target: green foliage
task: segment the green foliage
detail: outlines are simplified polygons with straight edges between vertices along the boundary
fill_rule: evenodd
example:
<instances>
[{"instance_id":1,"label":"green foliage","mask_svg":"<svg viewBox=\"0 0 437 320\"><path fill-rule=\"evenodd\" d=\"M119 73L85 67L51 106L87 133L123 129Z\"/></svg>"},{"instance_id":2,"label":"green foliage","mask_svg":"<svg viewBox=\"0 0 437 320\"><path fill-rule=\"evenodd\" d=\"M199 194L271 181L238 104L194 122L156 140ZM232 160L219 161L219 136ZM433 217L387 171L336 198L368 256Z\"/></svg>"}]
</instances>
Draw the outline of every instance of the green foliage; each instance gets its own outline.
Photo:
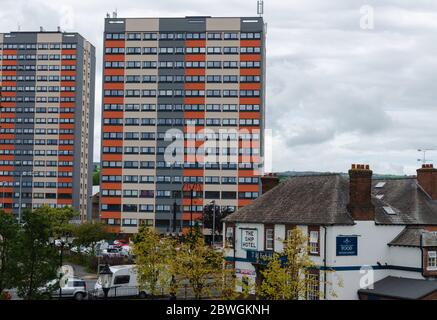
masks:
<instances>
[{"instance_id":1,"label":"green foliage","mask_svg":"<svg viewBox=\"0 0 437 320\"><path fill-rule=\"evenodd\" d=\"M284 244L285 248L281 254L275 253L268 263L265 269L261 271L263 278L262 284L259 289L261 296L266 299L275 300L290 300L305 299L311 286L311 282L314 281L312 277L308 277L308 271L315 266L310 258L308 254L309 250L307 243L307 239L299 228L294 228L288 239Z\"/></svg>"},{"instance_id":2,"label":"green foliage","mask_svg":"<svg viewBox=\"0 0 437 320\"><path fill-rule=\"evenodd\" d=\"M98 186L100 183L100 170L101 169L97 168L93 171L93 186Z\"/></svg>"},{"instance_id":3,"label":"green foliage","mask_svg":"<svg viewBox=\"0 0 437 320\"><path fill-rule=\"evenodd\" d=\"M176 258L178 267L178 273L184 276L194 293L195 298L199 299L203 296L223 288L223 271L224 261L222 253L214 251L213 249L205 245L203 237L197 231L193 231L189 236L186 242L181 244Z\"/></svg>"},{"instance_id":4,"label":"green foliage","mask_svg":"<svg viewBox=\"0 0 437 320\"><path fill-rule=\"evenodd\" d=\"M59 265L59 250L49 241L52 237L56 239L71 233L74 228L69 222L77 214L72 208L51 208L48 206L44 206L33 211L27 210L23 212L22 225L18 224L13 216L0 212L0 295L5 288L17 287L19 296L26 299L35 299L44 297L44 293L42 289L49 282L57 278L57 272ZM59 284L55 283L49 290L56 288ZM86 239L93 241L91 236ZM93 235L97 233L93 227L94 232ZM86 238L83 235L81 239Z\"/></svg>"},{"instance_id":5,"label":"green foliage","mask_svg":"<svg viewBox=\"0 0 437 320\"><path fill-rule=\"evenodd\" d=\"M48 206L44 206L33 211L36 213L42 215L46 215L50 224L49 229L49 235L57 239L61 237L71 233L72 226L69 222L79 214L70 207L60 208L51 208Z\"/></svg>"},{"instance_id":6,"label":"green foliage","mask_svg":"<svg viewBox=\"0 0 437 320\"><path fill-rule=\"evenodd\" d=\"M162 236L153 229L143 227L137 235L134 241L134 250L139 281L142 287L149 291L152 296L162 291L175 297L177 291L184 283L193 293L197 300L214 292L228 298L235 297L235 274L233 270L224 267L224 258L221 252L217 252L205 244L200 228L196 227L183 240Z\"/></svg>"},{"instance_id":7,"label":"green foliage","mask_svg":"<svg viewBox=\"0 0 437 320\"><path fill-rule=\"evenodd\" d=\"M91 255L94 256L95 254L95 247L97 242L106 238L107 234L105 225L99 222L85 222L71 227L71 232L75 239L73 244L78 246L91 247Z\"/></svg>"},{"instance_id":8,"label":"green foliage","mask_svg":"<svg viewBox=\"0 0 437 320\"><path fill-rule=\"evenodd\" d=\"M43 298L43 293L39 289L57 277L58 261L58 253L55 247L49 244L49 238L54 232L53 228L60 227L53 219L54 215L59 209L51 209L47 207L43 207L33 211L25 211L23 215L24 224L19 233L19 250L16 251L18 260L17 271L17 283L18 295L23 298L28 299Z\"/></svg>"},{"instance_id":9,"label":"green foliage","mask_svg":"<svg viewBox=\"0 0 437 320\"><path fill-rule=\"evenodd\" d=\"M19 226L14 216L0 211L0 296L5 289L9 289L15 286L16 277L17 259L16 255L14 252L17 243Z\"/></svg>"},{"instance_id":10,"label":"green foliage","mask_svg":"<svg viewBox=\"0 0 437 320\"><path fill-rule=\"evenodd\" d=\"M134 240L134 247L135 261L137 266L138 280L141 287L149 292L151 296L157 295L159 291L159 287L163 288L162 286L169 282L168 273L166 270L169 256L168 253L171 253L171 248L170 243L166 238L162 238L153 228L142 227L139 231Z\"/></svg>"}]
</instances>

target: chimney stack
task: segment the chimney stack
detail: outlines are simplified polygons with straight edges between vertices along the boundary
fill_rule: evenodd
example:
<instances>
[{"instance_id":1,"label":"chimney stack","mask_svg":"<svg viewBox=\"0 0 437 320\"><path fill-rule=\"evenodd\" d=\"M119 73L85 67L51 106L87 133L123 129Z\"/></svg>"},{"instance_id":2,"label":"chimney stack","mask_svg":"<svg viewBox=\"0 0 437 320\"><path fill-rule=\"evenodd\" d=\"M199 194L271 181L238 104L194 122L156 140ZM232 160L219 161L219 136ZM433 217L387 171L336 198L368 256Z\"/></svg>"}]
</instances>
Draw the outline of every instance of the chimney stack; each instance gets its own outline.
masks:
<instances>
[{"instance_id":1,"label":"chimney stack","mask_svg":"<svg viewBox=\"0 0 437 320\"><path fill-rule=\"evenodd\" d=\"M372 178L372 172L369 168L369 165L357 164L353 164L349 172L350 183L349 188L350 197L349 198L349 203L347 207L352 216L353 220L364 221L373 221L375 217L375 209L373 204L371 200Z\"/></svg>"},{"instance_id":2,"label":"chimney stack","mask_svg":"<svg viewBox=\"0 0 437 320\"><path fill-rule=\"evenodd\" d=\"M270 173L267 175L265 175L261 177L262 191L262 195L275 187L279 184L279 177L276 176L276 174Z\"/></svg>"},{"instance_id":3,"label":"chimney stack","mask_svg":"<svg viewBox=\"0 0 437 320\"><path fill-rule=\"evenodd\" d=\"M432 200L437 200L437 169L432 166L434 165L430 164L423 164L421 168L417 170L417 181L419 185L428 195Z\"/></svg>"}]
</instances>

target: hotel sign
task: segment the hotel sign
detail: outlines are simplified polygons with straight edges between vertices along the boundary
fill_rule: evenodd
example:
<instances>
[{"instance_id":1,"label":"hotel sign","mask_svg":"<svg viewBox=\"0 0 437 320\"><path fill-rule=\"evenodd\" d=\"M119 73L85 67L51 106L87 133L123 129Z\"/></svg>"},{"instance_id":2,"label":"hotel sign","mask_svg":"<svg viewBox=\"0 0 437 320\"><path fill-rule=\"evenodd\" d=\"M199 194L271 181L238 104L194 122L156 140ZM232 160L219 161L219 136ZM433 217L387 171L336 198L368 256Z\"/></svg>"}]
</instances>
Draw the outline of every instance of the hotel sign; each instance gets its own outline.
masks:
<instances>
[{"instance_id":1,"label":"hotel sign","mask_svg":"<svg viewBox=\"0 0 437 320\"><path fill-rule=\"evenodd\" d=\"M336 255L339 256L357 256L358 252L358 243L357 236L337 236L336 239Z\"/></svg>"},{"instance_id":2,"label":"hotel sign","mask_svg":"<svg viewBox=\"0 0 437 320\"><path fill-rule=\"evenodd\" d=\"M257 250L258 248L258 230L256 229L241 229L241 248L245 250Z\"/></svg>"}]
</instances>

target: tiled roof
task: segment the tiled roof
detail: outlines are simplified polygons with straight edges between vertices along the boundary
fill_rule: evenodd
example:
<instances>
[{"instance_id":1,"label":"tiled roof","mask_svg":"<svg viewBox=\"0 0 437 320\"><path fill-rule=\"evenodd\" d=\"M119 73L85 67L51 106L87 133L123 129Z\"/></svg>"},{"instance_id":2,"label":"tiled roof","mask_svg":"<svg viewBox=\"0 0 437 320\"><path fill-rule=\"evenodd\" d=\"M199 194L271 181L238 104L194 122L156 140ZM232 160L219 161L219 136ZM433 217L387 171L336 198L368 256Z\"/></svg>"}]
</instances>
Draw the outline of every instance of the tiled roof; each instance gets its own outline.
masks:
<instances>
[{"instance_id":1,"label":"tiled roof","mask_svg":"<svg viewBox=\"0 0 437 320\"><path fill-rule=\"evenodd\" d=\"M437 233L428 231L423 228L419 227L415 227L411 226L406 228L394 239L387 245L392 246L403 246L416 247L420 247L421 238L422 236L422 242L424 247L432 247L437 246Z\"/></svg>"},{"instance_id":2,"label":"tiled roof","mask_svg":"<svg viewBox=\"0 0 437 320\"><path fill-rule=\"evenodd\" d=\"M275 223L306 224L354 224L353 220L347 211L346 207L348 200L348 181L339 174L325 174L327 175L293 177L288 179L253 201L248 205L240 209L226 218L225 221L234 222Z\"/></svg>"},{"instance_id":3,"label":"tiled roof","mask_svg":"<svg viewBox=\"0 0 437 320\"><path fill-rule=\"evenodd\" d=\"M233 222L272 223L297 224L327 224L354 224L353 220L347 209L347 204L349 200L349 177L339 174L324 174L318 175L292 177L229 216L224 221ZM437 201L433 201L418 187L416 179L411 178L382 180L372 180L372 201L375 206L375 223L391 225L437 225ZM394 214L388 214L384 207L389 207L394 210ZM384 187L375 188L379 182L385 182Z\"/></svg>"},{"instance_id":4,"label":"tiled roof","mask_svg":"<svg viewBox=\"0 0 437 320\"><path fill-rule=\"evenodd\" d=\"M377 224L382 224L417 225L437 225L437 201L432 201L421 188L417 184L416 178L407 178L403 179L385 180L386 184L381 188L375 188L375 184L384 180L373 180L373 192L374 196L373 201L375 205L375 219ZM394 215L388 215L382 207L389 206L397 213ZM376 195L383 195L382 199L376 198Z\"/></svg>"},{"instance_id":5,"label":"tiled roof","mask_svg":"<svg viewBox=\"0 0 437 320\"><path fill-rule=\"evenodd\" d=\"M388 276L388 277L374 283L373 289L361 289L357 292L362 293L396 299L403 299L414 300L423 298L431 294L437 290L437 281L433 281L425 280L404 278Z\"/></svg>"}]
</instances>

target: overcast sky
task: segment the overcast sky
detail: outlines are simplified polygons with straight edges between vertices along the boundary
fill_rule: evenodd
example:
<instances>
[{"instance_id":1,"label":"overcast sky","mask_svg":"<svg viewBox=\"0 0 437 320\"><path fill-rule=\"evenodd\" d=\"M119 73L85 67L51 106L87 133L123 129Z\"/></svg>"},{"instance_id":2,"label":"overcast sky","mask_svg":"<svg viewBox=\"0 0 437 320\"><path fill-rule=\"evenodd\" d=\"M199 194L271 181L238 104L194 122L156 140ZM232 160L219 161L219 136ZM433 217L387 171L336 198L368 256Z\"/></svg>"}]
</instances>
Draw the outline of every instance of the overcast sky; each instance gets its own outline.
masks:
<instances>
[{"instance_id":1,"label":"overcast sky","mask_svg":"<svg viewBox=\"0 0 437 320\"><path fill-rule=\"evenodd\" d=\"M437 0L379 0L375 1L339 0L265 0L265 20L268 24L267 44L267 128L273 129L273 171L293 170L346 171L352 163L369 163L377 173L413 174L418 164L418 148L437 148ZM100 140L101 80L102 52L104 16L117 8L119 17L148 17L202 15L223 16L256 16L256 0L223 0L217 1L195 0L167 0L151 1L129 0L56 0L1 0L0 32L23 30L37 30L41 25L47 30L55 30L58 25L67 31L78 31L97 47L96 141ZM365 14L369 12L364 5L374 8L374 29L361 29L360 22L372 27ZM99 159L99 144L97 141L94 158ZM437 161L437 152L430 152L428 157Z\"/></svg>"}]
</instances>

